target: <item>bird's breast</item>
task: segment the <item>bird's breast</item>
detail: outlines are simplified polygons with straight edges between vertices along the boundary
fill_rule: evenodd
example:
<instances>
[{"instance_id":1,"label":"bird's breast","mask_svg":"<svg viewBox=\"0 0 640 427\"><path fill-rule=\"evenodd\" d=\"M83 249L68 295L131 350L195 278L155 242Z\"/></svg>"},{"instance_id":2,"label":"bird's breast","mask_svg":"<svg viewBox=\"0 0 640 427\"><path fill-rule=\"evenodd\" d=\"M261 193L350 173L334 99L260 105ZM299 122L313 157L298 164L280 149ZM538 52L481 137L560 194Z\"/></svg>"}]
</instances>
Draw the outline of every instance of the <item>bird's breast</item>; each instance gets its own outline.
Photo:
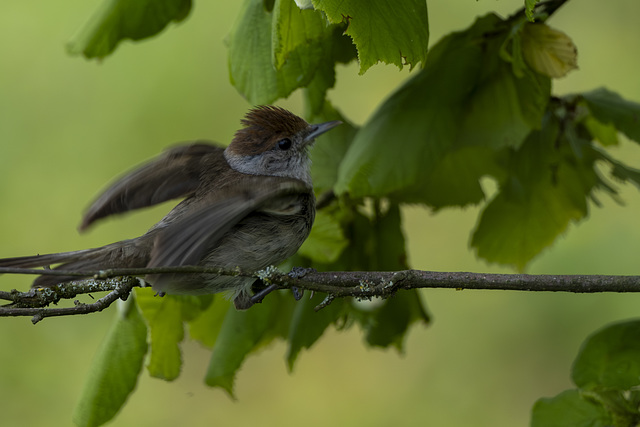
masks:
<instances>
[{"instance_id":1,"label":"bird's breast","mask_svg":"<svg viewBox=\"0 0 640 427\"><path fill-rule=\"evenodd\" d=\"M231 268L238 267L243 270L252 271L262 269L270 265L277 265L295 253L309 235L315 216L315 199L313 194L299 194L289 200L273 203L268 206L247 216L225 234L217 246L205 256L201 264L220 267Z\"/></svg>"}]
</instances>

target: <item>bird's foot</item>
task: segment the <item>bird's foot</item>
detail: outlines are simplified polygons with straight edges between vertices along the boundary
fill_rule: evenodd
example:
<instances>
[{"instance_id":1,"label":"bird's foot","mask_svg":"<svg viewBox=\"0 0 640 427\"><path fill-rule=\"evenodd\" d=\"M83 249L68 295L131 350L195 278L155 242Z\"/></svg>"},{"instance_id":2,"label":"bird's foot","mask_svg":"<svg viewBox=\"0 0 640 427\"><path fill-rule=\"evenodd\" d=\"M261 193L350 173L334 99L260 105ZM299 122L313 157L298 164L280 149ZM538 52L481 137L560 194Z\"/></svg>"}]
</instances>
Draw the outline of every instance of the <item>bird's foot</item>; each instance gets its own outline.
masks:
<instances>
[{"instance_id":1,"label":"bird's foot","mask_svg":"<svg viewBox=\"0 0 640 427\"><path fill-rule=\"evenodd\" d=\"M289 273L288 274L289 277L298 279L302 278L306 275L308 274L317 272L317 270L313 268L299 267L293 267Z\"/></svg>"},{"instance_id":2,"label":"bird's foot","mask_svg":"<svg viewBox=\"0 0 640 427\"><path fill-rule=\"evenodd\" d=\"M317 270L313 268L297 267L293 267L288 274L289 277L297 279L303 278L306 275L312 273L317 272ZM302 298L304 294L304 290L294 286L292 286L291 289L295 300L298 301ZM313 297L313 291L312 294Z\"/></svg>"},{"instance_id":3,"label":"bird's foot","mask_svg":"<svg viewBox=\"0 0 640 427\"><path fill-rule=\"evenodd\" d=\"M251 305L259 303L261 303L266 296L273 291L277 289L278 289L278 285L274 284L272 284L267 286L249 298Z\"/></svg>"}]
</instances>

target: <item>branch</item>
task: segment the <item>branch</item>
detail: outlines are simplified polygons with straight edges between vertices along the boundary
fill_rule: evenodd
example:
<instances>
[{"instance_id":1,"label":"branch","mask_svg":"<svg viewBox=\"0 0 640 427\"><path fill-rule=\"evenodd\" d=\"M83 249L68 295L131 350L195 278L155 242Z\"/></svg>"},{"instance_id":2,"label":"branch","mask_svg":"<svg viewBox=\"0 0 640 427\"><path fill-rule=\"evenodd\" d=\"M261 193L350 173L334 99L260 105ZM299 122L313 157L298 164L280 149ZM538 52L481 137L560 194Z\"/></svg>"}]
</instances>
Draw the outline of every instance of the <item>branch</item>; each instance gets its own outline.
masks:
<instances>
[{"instance_id":1,"label":"branch","mask_svg":"<svg viewBox=\"0 0 640 427\"><path fill-rule=\"evenodd\" d=\"M289 274L280 273L274 266L255 273L195 266L115 269L93 271L83 271L0 268L0 273L72 276L94 278L86 280L61 284L50 288L31 289L27 292L0 292L0 299L11 301L9 305L0 307L0 316L33 316L34 324L45 317L89 313L103 310L119 298L126 299L133 287L142 286L141 281L132 276L167 273L198 274L203 273L257 278L280 289L306 290L325 293L329 295L315 310L320 309L330 304L336 297L352 297L369 300L375 297L388 298L400 289L435 288L490 290L545 291L584 293L609 292L640 292L640 276L568 275L489 274L461 272L434 272L415 270L408 270L393 272L318 272L312 269L295 269ZM60 308L43 308L62 299L70 299L81 293L112 291L104 297L92 304L81 304L76 301L76 307Z\"/></svg>"},{"instance_id":2,"label":"branch","mask_svg":"<svg viewBox=\"0 0 640 427\"><path fill-rule=\"evenodd\" d=\"M14 302L5 306L0 306L0 317L14 316L32 316L32 323L35 324L47 317L84 314L101 311L108 307L118 299L126 300L133 288L140 285L140 281L136 277L127 276L97 281L93 279L77 282L71 282L59 285L53 288L46 288L32 289L27 292L19 292L15 289L10 292L0 291L0 298ZM70 299L79 294L104 291L111 290L107 295L99 299L95 303L87 304L74 300L75 307L55 308L44 308L52 303L56 304L61 299Z\"/></svg>"}]
</instances>

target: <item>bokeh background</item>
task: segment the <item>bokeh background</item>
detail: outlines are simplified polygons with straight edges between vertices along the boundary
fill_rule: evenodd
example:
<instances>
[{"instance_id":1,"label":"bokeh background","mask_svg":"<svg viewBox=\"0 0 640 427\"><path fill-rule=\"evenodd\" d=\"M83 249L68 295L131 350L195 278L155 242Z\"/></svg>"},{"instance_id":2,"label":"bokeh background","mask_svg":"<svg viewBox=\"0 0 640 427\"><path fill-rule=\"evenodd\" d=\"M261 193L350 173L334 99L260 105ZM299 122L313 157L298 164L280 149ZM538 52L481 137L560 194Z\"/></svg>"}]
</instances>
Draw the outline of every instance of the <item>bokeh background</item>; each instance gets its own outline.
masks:
<instances>
[{"instance_id":1,"label":"bokeh background","mask_svg":"<svg viewBox=\"0 0 640 427\"><path fill-rule=\"evenodd\" d=\"M93 247L141 234L168 209L167 205L121 219L109 220L82 236L75 231L83 208L110 179L173 143L200 138L229 142L249 104L229 85L224 39L234 21L241 2L196 1L190 17L183 24L170 26L157 38L137 43L124 42L113 55L99 64L65 54L64 45L99 5L99 0L31 0L0 4L0 257ZM571 386L569 372L572 361L586 335L610 322L639 315L640 295L610 294L581 295L492 291L427 290L422 293L434 319L431 326L414 328L407 339L405 354L364 348L360 331L329 332L310 350L302 354L292 375L287 372L284 361L285 346L278 342L248 359L236 379L237 401L202 384L210 352L191 340L184 343L184 371L178 381L168 383L143 375L137 389L113 426L347 425L352 426L523 426L528 424L530 408L538 397L554 395ZM94 354L116 311L112 309L85 317L47 319L34 327L28 318L0 318L0 410L3 426L71 426L71 414ZM588 90L604 85L632 100L640 101L640 28L637 24L640 8L638 0L570 1L549 23L572 37L579 50L579 70L553 84L557 94ZM640 274L640 195L634 187L621 187L622 207L604 196L602 208L592 206L590 219L570 227L567 233L530 265L529 273L578 274ZM404 209L411 264L414 268L447 271L510 272L477 259L467 244L479 209L449 209L433 214L420 206ZM393 89L411 74L380 64L360 77L354 64L338 68L338 84L329 97L351 120L361 125ZM494 10L505 16L522 6L522 0L428 1L432 44L451 31L469 26L475 17ZM625 140L612 153L634 167L640 167L640 147ZM0 289L28 288L29 277L1 276ZM278 104L302 112L299 93Z\"/></svg>"}]
</instances>

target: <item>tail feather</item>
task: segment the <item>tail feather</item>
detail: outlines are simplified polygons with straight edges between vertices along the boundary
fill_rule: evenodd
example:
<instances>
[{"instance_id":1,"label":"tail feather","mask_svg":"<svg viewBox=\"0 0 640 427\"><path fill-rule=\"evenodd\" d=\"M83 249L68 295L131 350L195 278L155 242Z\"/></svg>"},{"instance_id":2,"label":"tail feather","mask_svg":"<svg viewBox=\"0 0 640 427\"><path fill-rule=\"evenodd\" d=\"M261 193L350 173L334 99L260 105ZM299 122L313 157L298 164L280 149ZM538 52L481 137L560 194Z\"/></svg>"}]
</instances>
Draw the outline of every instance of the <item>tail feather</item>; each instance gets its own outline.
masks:
<instances>
[{"instance_id":1,"label":"tail feather","mask_svg":"<svg viewBox=\"0 0 640 427\"><path fill-rule=\"evenodd\" d=\"M101 247L76 251L21 257L0 259L0 267L28 268L45 267L58 264L54 269L78 271L92 271L112 268L143 267L147 265L149 257L149 251L144 240L127 240ZM37 277L31 287L48 287L75 280L82 280L82 276L64 276L45 275Z\"/></svg>"},{"instance_id":2,"label":"tail feather","mask_svg":"<svg viewBox=\"0 0 640 427\"><path fill-rule=\"evenodd\" d=\"M71 262L81 258L85 258L93 252L97 252L102 248L96 248L92 249L89 249L67 252L48 254L0 259L0 267L30 268L41 267L46 267L55 264Z\"/></svg>"}]
</instances>

